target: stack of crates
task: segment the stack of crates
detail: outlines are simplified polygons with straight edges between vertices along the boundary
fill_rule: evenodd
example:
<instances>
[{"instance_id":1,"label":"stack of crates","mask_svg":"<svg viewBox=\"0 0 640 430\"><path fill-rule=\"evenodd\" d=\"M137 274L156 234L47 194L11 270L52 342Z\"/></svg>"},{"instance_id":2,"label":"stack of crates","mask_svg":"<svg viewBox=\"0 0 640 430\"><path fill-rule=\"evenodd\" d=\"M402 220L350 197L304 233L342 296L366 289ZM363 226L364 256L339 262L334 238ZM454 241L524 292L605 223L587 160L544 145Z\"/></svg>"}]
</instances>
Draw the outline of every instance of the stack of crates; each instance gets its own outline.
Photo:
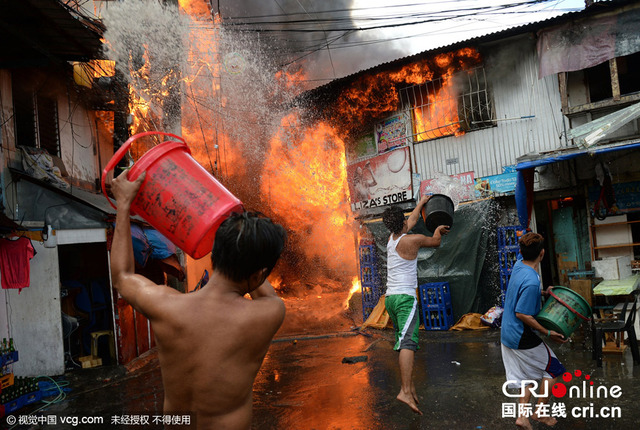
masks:
<instances>
[{"instance_id":1,"label":"stack of crates","mask_svg":"<svg viewBox=\"0 0 640 430\"><path fill-rule=\"evenodd\" d=\"M377 265L377 253L375 244L361 244L359 248L360 276L362 299L363 323L367 319L373 309L377 304L382 294L382 285Z\"/></svg>"},{"instance_id":2,"label":"stack of crates","mask_svg":"<svg viewBox=\"0 0 640 430\"><path fill-rule=\"evenodd\" d=\"M440 282L436 283L428 283L419 286L419 297L422 310L422 319L425 330L448 330L453 324L453 318L450 289L448 282Z\"/></svg>"},{"instance_id":3,"label":"stack of crates","mask_svg":"<svg viewBox=\"0 0 640 430\"><path fill-rule=\"evenodd\" d=\"M497 237L499 264L500 268L499 276L501 292L501 305L504 306L506 291L513 267L520 257L520 253L518 241L523 232L524 231L519 230L519 226L506 226L497 228Z\"/></svg>"}]
</instances>

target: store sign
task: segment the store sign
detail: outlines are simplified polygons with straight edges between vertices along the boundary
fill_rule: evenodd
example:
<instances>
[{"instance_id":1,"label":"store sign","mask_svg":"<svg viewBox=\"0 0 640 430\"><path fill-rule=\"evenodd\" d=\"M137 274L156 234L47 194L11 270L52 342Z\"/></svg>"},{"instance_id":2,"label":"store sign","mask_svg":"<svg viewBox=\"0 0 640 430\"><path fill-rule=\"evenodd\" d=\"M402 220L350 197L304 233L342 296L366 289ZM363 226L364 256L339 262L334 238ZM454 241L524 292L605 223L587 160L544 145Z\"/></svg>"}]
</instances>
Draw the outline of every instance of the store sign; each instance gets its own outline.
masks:
<instances>
[{"instance_id":1,"label":"store sign","mask_svg":"<svg viewBox=\"0 0 640 430\"><path fill-rule=\"evenodd\" d=\"M517 173L513 172L514 173L505 173L498 175L489 176L480 178L476 178L476 183L475 187L476 193L476 198L487 197L495 193L514 194L517 180Z\"/></svg>"},{"instance_id":2,"label":"store sign","mask_svg":"<svg viewBox=\"0 0 640 430\"><path fill-rule=\"evenodd\" d=\"M388 205L412 199L412 177L410 167L410 157L409 148L405 147L390 151L373 158L355 163L347 167L347 171L352 210L357 210Z\"/></svg>"}]
</instances>

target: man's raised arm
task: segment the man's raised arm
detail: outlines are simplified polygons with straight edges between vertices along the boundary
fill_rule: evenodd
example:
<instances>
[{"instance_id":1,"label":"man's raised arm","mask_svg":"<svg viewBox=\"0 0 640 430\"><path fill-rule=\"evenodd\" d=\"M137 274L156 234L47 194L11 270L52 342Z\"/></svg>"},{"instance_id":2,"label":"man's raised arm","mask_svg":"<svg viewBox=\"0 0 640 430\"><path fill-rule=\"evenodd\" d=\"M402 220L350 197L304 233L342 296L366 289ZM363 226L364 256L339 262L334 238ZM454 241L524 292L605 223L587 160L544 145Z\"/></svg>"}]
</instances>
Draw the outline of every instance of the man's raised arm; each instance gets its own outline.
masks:
<instances>
[{"instance_id":1,"label":"man's raised arm","mask_svg":"<svg viewBox=\"0 0 640 430\"><path fill-rule=\"evenodd\" d=\"M423 207L427 202L431 196L423 196L417 204L407 220L407 231L410 231L414 227L418 220L420 216L421 211Z\"/></svg>"},{"instance_id":2,"label":"man's raised arm","mask_svg":"<svg viewBox=\"0 0 640 430\"><path fill-rule=\"evenodd\" d=\"M117 203L116 221L111 253L111 273L114 286L120 291L124 284L123 280L128 275L133 275L135 271L135 266L131 234L130 215L130 207L145 177L144 171L135 181L131 182L126 179L126 174L122 174L112 182L112 191ZM122 291L121 295L125 296Z\"/></svg>"},{"instance_id":3,"label":"man's raised arm","mask_svg":"<svg viewBox=\"0 0 640 430\"><path fill-rule=\"evenodd\" d=\"M144 173L133 182L127 180L125 173L121 175L112 182L112 191L117 202L116 223L111 251L111 272L113 285L127 302L148 318L156 317L162 314L162 306L166 295L182 294L173 289L165 286L159 286L142 275L135 274L135 265L131 235L130 214L130 207L144 179Z\"/></svg>"}]
</instances>

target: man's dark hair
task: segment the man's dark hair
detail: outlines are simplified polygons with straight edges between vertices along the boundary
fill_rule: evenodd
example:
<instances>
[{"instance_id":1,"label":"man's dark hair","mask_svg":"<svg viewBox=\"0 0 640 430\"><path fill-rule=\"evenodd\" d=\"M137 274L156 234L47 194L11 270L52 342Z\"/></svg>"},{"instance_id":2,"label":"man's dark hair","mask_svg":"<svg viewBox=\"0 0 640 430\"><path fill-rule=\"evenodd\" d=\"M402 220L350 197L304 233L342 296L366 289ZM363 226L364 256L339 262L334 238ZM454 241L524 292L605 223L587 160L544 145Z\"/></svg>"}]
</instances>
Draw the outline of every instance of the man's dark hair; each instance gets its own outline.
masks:
<instances>
[{"instance_id":1,"label":"man's dark hair","mask_svg":"<svg viewBox=\"0 0 640 430\"><path fill-rule=\"evenodd\" d=\"M385 210L382 217L384 225L394 234L398 234L402 232L404 222L405 218L403 210L397 206L391 206Z\"/></svg>"},{"instance_id":2,"label":"man's dark hair","mask_svg":"<svg viewBox=\"0 0 640 430\"><path fill-rule=\"evenodd\" d=\"M543 236L537 233L530 232L521 237L519 241L520 251L524 260L528 261L532 261L536 260L540 253L544 248L544 240Z\"/></svg>"},{"instance_id":3,"label":"man's dark hair","mask_svg":"<svg viewBox=\"0 0 640 430\"><path fill-rule=\"evenodd\" d=\"M214 269L235 282L246 281L252 274L264 268L268 269L266 275L270 274L283 250L286 237L286 233L283 227L258 213L249 212L234 213L221 224L216 233L211 259Z\"/></svg>"}]
</instances>

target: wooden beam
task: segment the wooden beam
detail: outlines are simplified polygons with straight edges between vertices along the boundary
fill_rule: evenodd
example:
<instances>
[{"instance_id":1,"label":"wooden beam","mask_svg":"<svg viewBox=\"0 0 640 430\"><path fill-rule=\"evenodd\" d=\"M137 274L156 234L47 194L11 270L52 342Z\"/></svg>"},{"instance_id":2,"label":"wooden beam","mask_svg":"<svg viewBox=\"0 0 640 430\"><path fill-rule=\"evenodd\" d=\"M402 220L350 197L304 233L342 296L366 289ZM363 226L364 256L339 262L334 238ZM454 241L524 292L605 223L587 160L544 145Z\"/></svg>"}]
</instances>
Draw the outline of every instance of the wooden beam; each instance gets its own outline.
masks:
<instances>
[{"instance_id":1,"label":"wooden beam","mask_svg":"<svg viewBox=\"0 0 640 430\"><path fill-rule=\"evenodd\" d=\"M614 58L609 60L610 73L611 77L612 88L613 100L615 101L619 101L621 96L620 93L620 88L618 74L617 62L616 58Z\"/></svg>"},{"instance_id":2,"label":"wooden beam","mask_svg":"<svg viewBox=\"0 0 640 430\"><path fill-rule=\"evenodd\" d=\"M561 102L562 110L563 114L567 114L569 108L568 104L567 81L567 72L562 72L558 74L559 87L561 98Z\"/></svg>"}]
</instances>

